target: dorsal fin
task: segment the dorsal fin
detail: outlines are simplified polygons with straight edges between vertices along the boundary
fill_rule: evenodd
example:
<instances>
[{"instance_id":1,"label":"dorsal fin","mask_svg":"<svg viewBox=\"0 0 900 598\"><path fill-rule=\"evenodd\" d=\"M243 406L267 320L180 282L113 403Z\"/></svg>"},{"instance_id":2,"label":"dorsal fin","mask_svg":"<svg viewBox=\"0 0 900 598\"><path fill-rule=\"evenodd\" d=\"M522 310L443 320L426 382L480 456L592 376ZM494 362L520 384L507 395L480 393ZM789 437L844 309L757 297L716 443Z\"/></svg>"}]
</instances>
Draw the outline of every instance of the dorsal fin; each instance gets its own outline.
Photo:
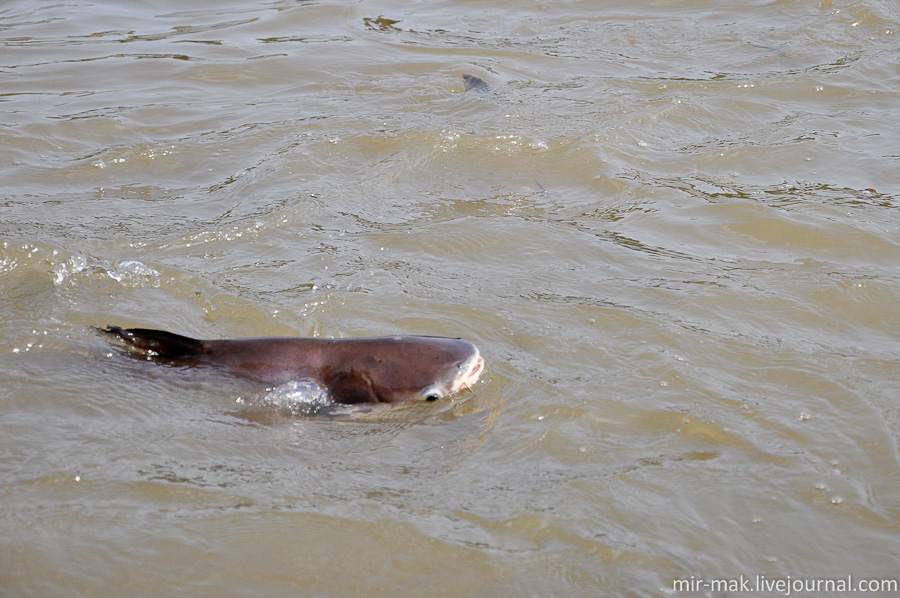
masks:
<instances>
[{"instance_id":1,"label":"dorsal fin","mask_svg":"<svg viewBox=\"0 0 900 598\"><path fill-rule=\"evenodd\" d=\"M493 95L493 90L489 84L480 78L466 73L462 73L462 78L464 85L464 91L475 91L482 94L489 95Z\"/></svg>"}]
</instances>

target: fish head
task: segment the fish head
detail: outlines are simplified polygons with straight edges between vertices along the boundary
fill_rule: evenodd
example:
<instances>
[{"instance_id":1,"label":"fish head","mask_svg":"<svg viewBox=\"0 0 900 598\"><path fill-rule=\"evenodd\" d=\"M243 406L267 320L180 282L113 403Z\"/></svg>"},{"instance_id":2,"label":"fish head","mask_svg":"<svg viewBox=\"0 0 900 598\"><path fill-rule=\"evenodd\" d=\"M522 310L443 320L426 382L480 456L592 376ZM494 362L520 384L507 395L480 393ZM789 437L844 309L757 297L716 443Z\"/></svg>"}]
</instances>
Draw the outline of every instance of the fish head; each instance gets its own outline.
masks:
<instances>
[{"instance_id":1,"label":"fish head","mask_svg":"<svg viewBox=\"0 0 900 598\"><path fill-rule=\"evenodd\" d=\"M335 373L327 383L334 400L339 403L381 402L388 403L398 403L413 400L434 401L454 394L475 384L484 370L485 363L475 345L465 339L437 337L387 337L366 340L368 345L358 358L345 361L345 367Z\"/></svg>"}]
</instances>

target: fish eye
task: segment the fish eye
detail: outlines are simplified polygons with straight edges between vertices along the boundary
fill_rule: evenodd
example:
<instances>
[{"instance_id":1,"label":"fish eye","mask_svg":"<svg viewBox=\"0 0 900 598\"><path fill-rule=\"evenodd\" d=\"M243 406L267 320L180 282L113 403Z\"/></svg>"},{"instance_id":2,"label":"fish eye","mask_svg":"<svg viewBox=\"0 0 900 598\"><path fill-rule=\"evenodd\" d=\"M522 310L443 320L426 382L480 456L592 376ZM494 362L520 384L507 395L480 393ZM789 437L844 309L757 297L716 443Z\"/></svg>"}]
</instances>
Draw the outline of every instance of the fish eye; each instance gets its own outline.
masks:
<instances>
[{"instance_id":1,"label":"fish eye","mask_svg":"<svg viewBox=\"0 0 900 598\"><path fill-rule=\"evenodd\" d=\"M437 387L431 386L422 390L420 394L424 400L431 402L442 398L443 394Z\"/></svg>"}]
</instances>

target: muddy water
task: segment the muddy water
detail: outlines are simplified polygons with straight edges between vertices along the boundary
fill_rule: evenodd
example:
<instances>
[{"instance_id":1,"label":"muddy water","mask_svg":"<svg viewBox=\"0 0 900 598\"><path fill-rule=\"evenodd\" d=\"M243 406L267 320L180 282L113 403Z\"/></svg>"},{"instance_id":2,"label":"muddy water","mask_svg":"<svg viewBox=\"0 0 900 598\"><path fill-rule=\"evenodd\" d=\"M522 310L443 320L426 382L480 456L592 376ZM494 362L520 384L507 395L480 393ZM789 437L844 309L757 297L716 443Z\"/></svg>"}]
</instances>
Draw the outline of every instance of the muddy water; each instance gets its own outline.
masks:
<instances>
[{"instance_id":1,"label":"muddy water","mask_svg":"<svg viewBox=\"0 0 900 598\"><path fill-rule=\"evenodd\" d=\"M677 580L895 580L900 550L900 212L899 11L892 1L591 3L449 2L425 5L386 2L64 3L5 2L0 8L0 589L3 596L478 596L642 596L687 594ZM242 381L126 359L88 329L103 324L158 327L197 336L430 334L464 336L478 344L489 368L475 395L352 417L299 419L259 405L260 390ZM463 92L462 71L486 79L494 93Z\"/></svg>"}]
</instances>

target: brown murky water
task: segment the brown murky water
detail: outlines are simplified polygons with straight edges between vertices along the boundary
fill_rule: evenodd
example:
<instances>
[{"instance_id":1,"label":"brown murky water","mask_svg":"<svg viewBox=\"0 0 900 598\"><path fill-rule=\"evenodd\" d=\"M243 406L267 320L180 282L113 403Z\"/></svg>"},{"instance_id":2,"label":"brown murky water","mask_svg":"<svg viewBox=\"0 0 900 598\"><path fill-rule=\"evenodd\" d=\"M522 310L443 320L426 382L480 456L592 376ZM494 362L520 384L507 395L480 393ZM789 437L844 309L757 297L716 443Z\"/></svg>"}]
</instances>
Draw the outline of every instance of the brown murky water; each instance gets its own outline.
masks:
<instances>
[{"instance_id":1,"label":"brown murky water","mask_svg":"<svg viewBox=\"0 0 900 598\"><path fill-rule=\"evenodd\" d=\"M688 594L677 580L896 580L900 551L900 44L900 8L890 0L798 2L584 2L538 4L497 2L41 3L18 1L0 3L0 594L4 596L636 596ZM261 392L245 382L126 359L88 329L104 324L159 327L194 336L433 334L469 337L481 348L490 370L471 396L348 418L293 418L255 404ZM485 78L494 94L463 93L461 71Z\"/></svg>"}]
</instances>

